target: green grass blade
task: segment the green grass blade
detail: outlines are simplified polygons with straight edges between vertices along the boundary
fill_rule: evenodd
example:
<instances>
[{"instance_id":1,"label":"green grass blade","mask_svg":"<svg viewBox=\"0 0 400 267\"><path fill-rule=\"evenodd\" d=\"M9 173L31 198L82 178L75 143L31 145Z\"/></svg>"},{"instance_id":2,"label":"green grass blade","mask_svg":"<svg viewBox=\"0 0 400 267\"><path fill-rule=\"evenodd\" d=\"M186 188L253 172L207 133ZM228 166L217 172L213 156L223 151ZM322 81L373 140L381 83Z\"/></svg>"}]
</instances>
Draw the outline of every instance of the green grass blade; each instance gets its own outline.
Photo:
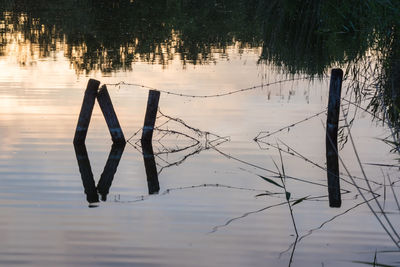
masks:
<instances>
[{"instance_id":1,"label":"green grass blade","mask_svg":"<svg viewBox=\"0 0 400 267\"><path fill-rule=\"evenodd\" d=\"M301 198L295 201L292 205L292 207L295 205L300 203L308 198L310 196L306 196L306 197Z\"/></svg>"},{"instance_id":2,"label":"green grass blade","mask_svg":"<svg viewBox=\"0 0 400 267\"><path fill-rule=\"evenodd\" d=\"M283 188L283 186L274 181L273 180L261 175L258 175L258 176L268 182L277 186L281 188Z\"/></svg>"}]
</instances>

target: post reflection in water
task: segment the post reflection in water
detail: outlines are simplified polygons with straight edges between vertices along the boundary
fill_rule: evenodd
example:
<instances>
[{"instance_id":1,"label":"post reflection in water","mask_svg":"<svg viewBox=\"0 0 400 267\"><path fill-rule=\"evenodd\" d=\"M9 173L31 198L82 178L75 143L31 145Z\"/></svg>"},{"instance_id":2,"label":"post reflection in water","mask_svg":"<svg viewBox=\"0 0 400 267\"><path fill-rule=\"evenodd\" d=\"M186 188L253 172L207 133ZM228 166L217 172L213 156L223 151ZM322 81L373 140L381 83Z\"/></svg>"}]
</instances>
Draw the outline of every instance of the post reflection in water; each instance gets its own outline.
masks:
<instances>
[{"instance_id":1,"label":"post reflection in water","mask_svg":"<svg viewBox=\"0 0 400 267\"><path fill-rule=\"evenodd\" d=\"M84 191L86 195L86 198L89 204L89 207L94 207L98 205L94 204L99 202L99 198L97 192L90 163L88 156L87 150L85 144L81 144L79 145L74 145L75 152L78 163L80 173L81 173L82 182L84 187Z\"/></svg>"},{"instance_id":2,"label":"post reflection in water","mask_svg":"<svg viewBox=\"0 0 400 267\"><path fill-rule=\"evenodd\" d=\"M97 188L98 193L101 195L101 199L102 201L106 201L108 193L109 193L109 188L110 188L119 163L123 153L125 147L125 143L121 144L113 144L111 149L105 166L102 174L98 183Z\"/></svg>"},{"instance_id":3,"label":"post reflection in water","mask_svg":"<svg viewBox=\"0 0 400 267\"><path fill-rule=\"evenodd\" d=\"M79 171L80 171L85 194L90 207L97 207L99 200L99 193L101 196L101 200L106 201L108 193L118 166L126 144L113 144L110 151L109 155L102 174L98 183L96 187L87 151L85 144L81 144L79 145L74 145L75 152L79 167Z\"/></svg>"},{"instance_id":4,"label":"post reflection in water","mask_svg":"<svg viewBox=\"0 0 400 267\"><path fill-rule=\"evenodd\" d=\"M329 197L329 203L330 207L337 207L337 208L341 207L341 202L340 181L339 183L340 178L338 156L337 152L335 150L334 152L332 148L327 150L326 154L327 164L328 189ZM328 145L327 143L327 147L328 149Z\"/></svg>"},{"instance_id":5,"label":"post reflection in water","mask_svg":"<svg viewBox=\"0 0 400 267\"><path fill-rule=\"evenodd\" d=\"M141 141L142 151L145 167L147 179L149 194L156 194L158 193L160 189L159 185L157 169L155 159L151 141L152 140L148 141L142 139Z\"/></svg>"}]
</instances>

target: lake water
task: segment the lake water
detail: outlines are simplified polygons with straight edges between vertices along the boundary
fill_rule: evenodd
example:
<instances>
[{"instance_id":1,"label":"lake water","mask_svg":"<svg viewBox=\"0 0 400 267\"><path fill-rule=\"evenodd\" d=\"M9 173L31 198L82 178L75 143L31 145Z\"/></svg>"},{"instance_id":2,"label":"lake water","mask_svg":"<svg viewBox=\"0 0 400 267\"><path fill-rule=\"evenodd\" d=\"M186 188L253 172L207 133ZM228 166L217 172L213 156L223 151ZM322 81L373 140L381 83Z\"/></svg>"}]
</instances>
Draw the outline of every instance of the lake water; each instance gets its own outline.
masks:
<instances>
[{"instance_id":1,"label":"lake water","mask_svg":"<svg viewBox=\"0 0 400 267\"><path fill-rule=\"evenodd\" d=\"M343 100L340 125L344 126L343 111L347 112L349 120L354 117L351 132L357 152L373 192L368 188L350 139L339 152L341 177L342 206L338 208L329 208L325 148L326 109L328 100L329 77L309 80L306 75L287 76L272 65L259 63L260 49L228 46L222 51L216 47L212 52L214 61L203 64L185 64L176 56L165 65L138 60L128 68L106 72L94 69L84 74L61 47L46 56L38 56L39 46L15 41L7 44L0 60L0 193L0 265L9 266L366 266L400 266L399 240L400 214L397 197L399 193L398 158L382 140L391 134L389 129L367 112ZM112 140L97 102L95 106L86 141L87 158L83 147L75 149L72 142L87 82L91 78L106 84L124 134L129 141L123 149L111 152ZM158 179L148 182L140 141L149 89L138 84L162 90L153 142ZM108 160L119 166L109 178L102 201L94 204L97 194L92 181L80 173L92 171L96 186ZM220 97L185 97L165 93L212 96L238 90L239 92ZM342 98L351 100L351 92L342 91ZM347 174L346 169L354 178L355 184ZM242 91L261 84L265 86ZM153 188L158 181L159 192ZM283 180L276 175L284 172Z\"/></svg>"}]
</instances>

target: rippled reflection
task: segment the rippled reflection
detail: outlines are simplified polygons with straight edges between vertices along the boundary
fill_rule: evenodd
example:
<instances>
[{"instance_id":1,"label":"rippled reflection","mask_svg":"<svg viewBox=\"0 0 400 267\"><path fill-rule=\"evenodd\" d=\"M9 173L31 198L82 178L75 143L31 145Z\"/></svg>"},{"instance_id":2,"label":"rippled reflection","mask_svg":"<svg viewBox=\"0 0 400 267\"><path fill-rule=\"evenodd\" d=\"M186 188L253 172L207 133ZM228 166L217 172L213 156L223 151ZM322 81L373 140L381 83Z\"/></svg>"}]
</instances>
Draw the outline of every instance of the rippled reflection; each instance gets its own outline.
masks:
<instances>
[{"instance_id":1,"label":"rippled reflection","mask_svg":"<svg viewBox=\"0 0 400 267\"><path fill-rule=\"evenodd\" d=\"M78 72L88 72L92 70L107 72L119 69L130 70L133 62L142 61L158 64L167 65L175 58L179 58L183 64L194 64L213 63L219 58L230 57L226 51L228 46L235 46L239 53L245 48L257 48L253 51L258 54L262 48L260 60L271 62L292 72L322 73L326 68L337 62L342 63L356 60L372 46L371 41L379 33L375 16L381 11L379 6L373 13L359 9L355 10L345 3L335 9L330 8L334 1L247 1L243 0L225 1L166 1L160 0L140 1L76 1L56 1L51 3L32 1L2 1L0 21L1 54L14 53L21 64L29 64L42 57L48 57L57 51L63 51ZM397 21L379 21L382 31ZM338 11L347 13L347 19Z\"/></svg>"},{"instance_id":2,"label":"rippled reflection","mask_svg":"<svg viewBox=\"0 0 400 267\"><path fill-rule=\"evenodd\" d=\"M399 60L400 42L399 34L400 20L398 14L400 3L396 1L385 4L378 1L361 1L357 9L347 2L327 1L265 1L261 0L251 1L240 0L228 1L182 1L144 0L96 1L54 1L50 4L42 1L2 1L0 9L0 55L12 56L21 66L34 64L43 57L56 57L57 53L62 52L76 72L88 74L93 71L108 73L119 70L132 71L135 62L144 62L166 66L178 59L184 67L188 64L210 64L222 59L230 60L228 50L233 49L240 54L244 49L251 50L259 56L259 63L271 64L287 73L323 76L329 68L341 65L347 68L346 75L353 81L349 88L355 91L355 96L368 95L372 97L371 107L374 112L384 113L396 126L400 124L399 106L400 100Z\"/></svg>"}]
</instances>

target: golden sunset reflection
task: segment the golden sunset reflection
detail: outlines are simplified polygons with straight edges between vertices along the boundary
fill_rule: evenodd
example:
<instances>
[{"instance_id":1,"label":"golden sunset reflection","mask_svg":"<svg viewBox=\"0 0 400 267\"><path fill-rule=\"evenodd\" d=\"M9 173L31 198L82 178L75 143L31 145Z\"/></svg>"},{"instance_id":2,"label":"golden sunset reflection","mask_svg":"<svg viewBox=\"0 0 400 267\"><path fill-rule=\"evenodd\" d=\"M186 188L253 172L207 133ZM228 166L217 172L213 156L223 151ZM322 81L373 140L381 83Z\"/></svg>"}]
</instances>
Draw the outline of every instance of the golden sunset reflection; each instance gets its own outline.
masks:
<instances>
[{"instance_id":1,"label":"golden sunset reflection","mask_svg":"<svg viewBox=\"0 0 400 267\"><path fill-rule=\"evenodd\" d=\"M72 54L78 59L85 53L85 47L71 49L69 56L65 57L65 51L61 51L55 54L53 59L40 59L33 65L22 65L12 60L15 55L10 53L0 65L0 79L2 112L8 119L0 123L6 126L13 125L7 135L14 136L16 143L22 142L20 132L41 132L35 127L51 128L52 123L55 124L57 135L62 140L71 140L88 78L82 75L77 75L74 65L70 65ZM253 49L243 50L239 56L236 52L239 47L230 47L224 52L229 61L223 60L215 65L201 65L182 68L181 61L177 58L173 59L167 67L161 64L150 64L146 62L137 62L130 73L120 71L108 76L103 76L100 71L92 72L91 78L99 79L103 84L123 82L141 84L173 92L184 92L196 95L212 94L231 91L283 78L272 70L267 71L256 64L257 56ZM195 99L183 99L162 94L160 102L160 108L173 116L179 116L189 121L194 117L197 127L211 128L223 126L223 132L228 135L246 124L246 116L255 116L252 101L254 94L250 93L228 97L229 101L222 102L218 99L211 99L207 101ZM147 90L133 86L123 86L115 87L111 85L108 88L121 124L128 136L141 127L144 115L147 95ZM95 135L108 136L101 113L96 103L93 115L91 133ZM276 98L281 94L286 95L287 91L275 86L256 91L264 96L259 100L266 101L269 97ZM209 120L203 121L197 114L209 115L214 114L215 120ZM244 121L236 125L230 125L230 121L234 118L239 121ZM53 135L52 131L44 131L41 136ZM298 101L305 98L299 93ZM215 57L220 57L219 53L214 53ZM304 83L304 88L308 88L308 83ZM28 127L27 121L31 122Z\"/></svg>"},{"instance_id":2,"label":"golden sunset reflection","mask_svg":"<svg viewBox=\"0 0 400 267\"><path fill-rule=\"evenodd\" d=\"M20 1L7 0L0 5L0 231L0 264L44 266L208 266L322 266L351 266L374 261L374 265L394 266L398 258L397 244L390 236L400 224L396 194L400 187L398 153L394 152L396 142L389 125L400 121L396 108L400 95L391 87L397 76L400 39L392 23L398 14L386 6L381 7L387 17L377 16L373 8L366 9L373 1L364 1L357 9L345 1L262 1L232 0L177 1L173 0ZM386 232L378 222L386 214L394 228ZM328 141L332 129L337 132L338 149L331 154L334 143ZM328 98L336 100L339 118L328 107ZM333 126L330 120L334 115L337 120ZM378 211L376 202L384 206ZM82 108L85 96L88 104Z\"/></svg>"}]
</instances>

